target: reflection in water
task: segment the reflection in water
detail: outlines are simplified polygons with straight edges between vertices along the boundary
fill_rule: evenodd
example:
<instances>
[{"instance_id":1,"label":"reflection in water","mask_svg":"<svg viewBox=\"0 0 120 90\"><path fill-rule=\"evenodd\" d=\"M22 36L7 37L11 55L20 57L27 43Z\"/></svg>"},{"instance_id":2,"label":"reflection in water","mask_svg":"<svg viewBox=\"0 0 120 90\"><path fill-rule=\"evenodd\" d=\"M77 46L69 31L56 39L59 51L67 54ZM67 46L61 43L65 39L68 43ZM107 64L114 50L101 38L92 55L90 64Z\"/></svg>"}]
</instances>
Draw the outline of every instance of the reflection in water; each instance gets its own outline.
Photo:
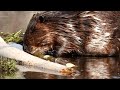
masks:
<instances>
[{"instance_id":1,"label":"reflection in water","mask_svg":"<svg viewBox=\"0 0 120 90\"><path fill-rule=\"evenodd\" d=\"M85 70L85 78L92 79L108 79L112 77L112 74L114 74L114 72L116 69L116 64L117 64L115 60L112 58L101 58L97 59L87 59L86 61L85 68L84 72Z\"/></svg>"},{"instance_id":2,"label":"reflection in water","mask_svg":"<svg viewBox=\"0 0 120 90\"><path fill-rule=\"evenodd\" d=\"M119 72L120 74L120 59L118 58L90 58L92 57L86 58L83 57L75 59L64 58L60 58L57 62L64 64L69 62L75 64L77 67L77 71L78 69L80 73L79 75L69 76L63 76L51 74L39 72L25 72L24 75L25 73L24 77L27 79L107 79L118 78L120 77Z\"/></svg>"},{"instance_id":3,"label":"reflection in water","mask_svg":"<svg viewBox=\"0 0 120 90\"><path fill-rule=\"evenodd\" d=\"M24 76L23 72L17 71L18 72L7 74L3 73L5 74L2 74L0 72L0 79L26 79Z\"/></svg>"}]
</instances>

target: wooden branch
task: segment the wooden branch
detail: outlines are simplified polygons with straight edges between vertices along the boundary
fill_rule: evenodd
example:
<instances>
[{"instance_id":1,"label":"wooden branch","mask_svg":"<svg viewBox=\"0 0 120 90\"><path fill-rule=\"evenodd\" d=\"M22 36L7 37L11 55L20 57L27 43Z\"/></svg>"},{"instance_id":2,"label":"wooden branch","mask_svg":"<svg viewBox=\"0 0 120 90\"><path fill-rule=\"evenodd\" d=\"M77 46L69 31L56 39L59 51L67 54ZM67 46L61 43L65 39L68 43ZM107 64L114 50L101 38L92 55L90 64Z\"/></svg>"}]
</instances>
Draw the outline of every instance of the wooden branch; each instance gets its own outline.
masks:
<instances>
[{"instance_id":1,"label":"wooden branch","mask_svg":"<svg viewBox=\"0 0 120 90\"><path fill-rule=\"evenodd\" d=\"M59 72L63 69L67 69L68 68L64 65L63 65L56 63L48 61L42 59L27 53L23 51L9 45L0 37L0 56L1 56L14 59L20 61L22 61L25 65L32 66L39 68L45 68L43 69L53 70Z\"/></svg>"}]
</instances>

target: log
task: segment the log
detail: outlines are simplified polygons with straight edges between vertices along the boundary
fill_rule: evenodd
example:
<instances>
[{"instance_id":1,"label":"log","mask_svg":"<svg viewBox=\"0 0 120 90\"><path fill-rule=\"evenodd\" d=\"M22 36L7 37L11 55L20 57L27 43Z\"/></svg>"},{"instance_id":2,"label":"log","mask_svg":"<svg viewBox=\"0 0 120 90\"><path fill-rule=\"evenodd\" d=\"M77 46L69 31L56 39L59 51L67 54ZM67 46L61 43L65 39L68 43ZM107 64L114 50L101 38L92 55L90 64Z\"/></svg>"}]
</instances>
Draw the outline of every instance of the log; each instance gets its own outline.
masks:
<instances>
[{"instance_id":1,"label":"log","mask_svg":"<svg viewBox=\"0 0 120 90\"><path fill-rule=\"evenodd\" d=\"M30 71L35 72L40 72L44 73L57 75L64 76L65 76L65 75L59 72L54 70L50 70L43 68L36 68L32 66L23 65L25 66L20 65L16 65L17 69L21 71L22 72L32 72Z\"/></svg>"},{"instance_id":2,"label":"log","mask_svg":"<svg viewBox=\"0 0 120 90\"><path fill-rule=\"evenodd\" d=\"M0 56L1 56L14 59L18 61L22 61L24 64L24 65L37 67L39 69L40 68L41 70L41 68L49 70L53 70L54 71L59 72L64 69L66 69L68 68L64 65L59 64L54 62L47 61L38 57L32 55L25 52L21 50L16 48L9 45L0 37Z\"/></svg>"}]
</instances>

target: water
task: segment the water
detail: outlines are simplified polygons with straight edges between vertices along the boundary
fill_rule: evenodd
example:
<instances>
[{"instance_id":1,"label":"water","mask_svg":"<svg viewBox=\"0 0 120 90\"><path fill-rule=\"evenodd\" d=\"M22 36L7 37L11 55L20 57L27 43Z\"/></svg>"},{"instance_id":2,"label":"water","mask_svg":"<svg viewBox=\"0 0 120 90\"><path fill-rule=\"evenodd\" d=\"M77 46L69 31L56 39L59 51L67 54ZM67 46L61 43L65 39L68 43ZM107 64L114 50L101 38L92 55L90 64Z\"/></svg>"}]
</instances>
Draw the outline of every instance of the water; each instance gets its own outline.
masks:
<instances>
[{"instance_id":1,"label":"water","mask_svg":"<svg viewBox=\"0 0 120 90\"><path fill-rule=\"evenodd\" d=\"M24 72L24 77L27 79L119 79L120 77L120 58L111 58L113 57L107 58L95 58L87 57L89 58L83 57L75 59L63 58L63 60L73 63L78 67L77 69L79 70L80 74L76 76L60 76L52 74L47 73L35 72Z\"/></svg>"},{"instance_id":2,"label":"water","mask_svg":"<svg viewBox=\"0 0 120 90\"><path fill-rule=\"evenodd\" d=\"M44 70L45 71L41 70L41 72L36 71L38 70L30 71L31 70L27 71L23 70L22 71L20 70L17 72L16 73L14 76L10 77L6 77L6 79L120 79L120 58L114 57L98 57L100 58L96 57L97 58L89 57L82 57L74 59L70 58L58 58L60 59L56 62L64 64L67 63L72 63L76 65L77 67L78 72L79 70L79 74L76 74L72 76L64 76L58 75L53 72Z\"/></svg>"}]
</instances>

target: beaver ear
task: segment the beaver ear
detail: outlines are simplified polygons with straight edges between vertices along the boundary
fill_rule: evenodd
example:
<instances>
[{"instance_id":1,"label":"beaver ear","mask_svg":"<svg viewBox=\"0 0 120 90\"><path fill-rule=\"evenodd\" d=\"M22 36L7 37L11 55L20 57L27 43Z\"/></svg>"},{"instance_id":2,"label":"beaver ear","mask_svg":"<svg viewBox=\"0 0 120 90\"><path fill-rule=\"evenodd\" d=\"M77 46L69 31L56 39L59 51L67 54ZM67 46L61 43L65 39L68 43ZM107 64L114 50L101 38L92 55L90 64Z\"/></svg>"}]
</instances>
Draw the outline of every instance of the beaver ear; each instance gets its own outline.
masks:
<instances>
[{"instance_id":1,"label":"beaver ear","mask_svg":"<svg viewBox=\"0 0 120 90\"><path fill-rule=\"evenodd\" d=\"M44 21L44 17L43 16L39 16L39 20L42 24Z\"/></svg>"}]
</instances>

